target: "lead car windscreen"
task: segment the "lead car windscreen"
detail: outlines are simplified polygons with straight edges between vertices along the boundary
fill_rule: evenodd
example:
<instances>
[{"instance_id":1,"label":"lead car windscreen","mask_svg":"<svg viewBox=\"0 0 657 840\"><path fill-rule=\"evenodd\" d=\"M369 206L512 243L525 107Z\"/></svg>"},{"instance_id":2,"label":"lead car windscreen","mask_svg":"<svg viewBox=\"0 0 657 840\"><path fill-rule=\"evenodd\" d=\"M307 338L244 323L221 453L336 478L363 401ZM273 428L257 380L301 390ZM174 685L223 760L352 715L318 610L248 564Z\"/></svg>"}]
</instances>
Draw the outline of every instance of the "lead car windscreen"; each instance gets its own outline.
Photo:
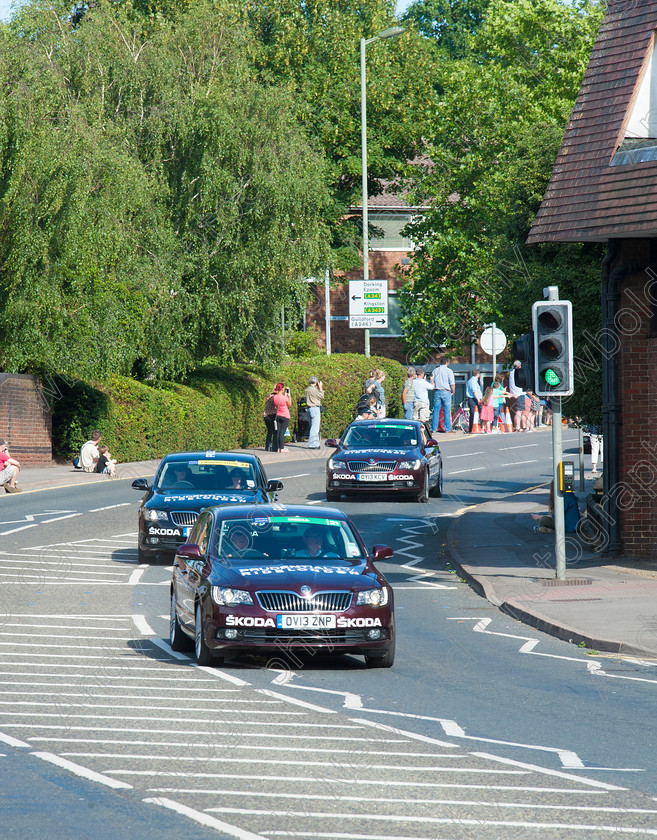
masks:
<instances>
[{"instance_id":1,"label":"lead car windscreen","mask_svg":"<svg viewBox=\"0 0 657 840\"><path fill-rule=\"evenodd\" d=\"M268 560L302 558L363 559L365 555L348 521L319 517L294 517L261 515L250 518L223 520L216 531L216 546L213 553L220 558L239 564L239 560L251 561L255 559Z\"/></svg>"},{"instance_id":2,"label":"lead car windscreen","mask_svg":"<svg viewBox=\"0 0 657 840\"><path fill-rule=\"evenodd\" d=\"M196 459L187 461L171 461L164 464L155 489L168 492L209 491L251 490L256 488L256 483L252 464L227 460L205 459Z\"/></svg>"},{"instance_id":3,"label":"lead car windscreen","mask_svg":"<svg viewBox=\"0 0 657 840\"><path fill-rule=\"evenodd\" d=\"M418 445L417 428L413 425L400 423L399 425L381 424L359 426L357 422L346 430L342 443L345 447L376 448L402 448Z\"/></svg>"}]
</instances>

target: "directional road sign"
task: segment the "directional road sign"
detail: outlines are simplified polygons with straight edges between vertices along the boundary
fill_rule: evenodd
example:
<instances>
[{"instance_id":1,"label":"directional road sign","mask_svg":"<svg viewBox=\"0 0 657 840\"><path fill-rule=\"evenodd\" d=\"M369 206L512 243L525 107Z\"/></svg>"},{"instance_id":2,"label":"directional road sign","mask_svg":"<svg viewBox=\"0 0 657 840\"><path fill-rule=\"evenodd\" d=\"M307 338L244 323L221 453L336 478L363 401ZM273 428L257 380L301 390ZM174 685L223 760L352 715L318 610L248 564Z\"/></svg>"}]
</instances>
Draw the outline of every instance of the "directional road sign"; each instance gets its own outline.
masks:
<instances>
[{"instance_id":1,"label":"directional road sign","mask_svg":"<svg viewBox=\"0 0 657 840\"><path fill-rule=\"evenodd\" d=\"M349 328L373 329L388 327L388 284L386 280L361 280L359 281L349 281Z\"/></svg>"}]
</instances>

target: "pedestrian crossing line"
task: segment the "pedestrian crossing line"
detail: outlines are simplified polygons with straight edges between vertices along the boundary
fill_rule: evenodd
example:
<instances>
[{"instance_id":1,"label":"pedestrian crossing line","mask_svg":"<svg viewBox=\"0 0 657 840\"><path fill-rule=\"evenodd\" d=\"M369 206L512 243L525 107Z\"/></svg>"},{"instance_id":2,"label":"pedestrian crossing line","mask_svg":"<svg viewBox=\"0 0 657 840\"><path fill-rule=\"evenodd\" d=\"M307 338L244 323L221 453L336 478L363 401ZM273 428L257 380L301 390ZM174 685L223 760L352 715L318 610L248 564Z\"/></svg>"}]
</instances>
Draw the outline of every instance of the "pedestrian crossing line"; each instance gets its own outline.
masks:
<instances>
[{"instance_id":1,"label":"pedestrian crossing line","mask_svg":"<svg viewBox=\"0 0 657 840\"><path fill-rule=\"evenodd\" d=\"M248 737L286 740L288 742L295 739L306 742L311 741L323 741L371 744L370 738L357 737L352 734L343 736L319 735L299 735L288 733L274 733L266 732L248 732ZM94 733L109 732L118 732L123 734L134 733L161 735L171 735L171 729L152 729L140 727L100 727L94 726ZM29 737L31 741L78 741L82 743L127 743L134 744L143 742L129 741L103 740L63 738L46 736ZM30 730L58 730L63 728L71 732L88 732L88 726L72 726L67 722L61 725L30 724ZM234 735L234 728L224 731L213 728L213 735L217 737ZM207 735L207 729L190 730L186 729L185 736L200 736ZM392 744L404 743L404 739L378 739L377 743ZM425 754L411 753L399 753L387 752L384 754L417 756ZM439 758L462 758L465 756L443 755ZM113 709L132 708L126 705L125 706L112 706ZM214 718L212 721L213 727L218 723ZM79 704L79 707L87 707L87 704ZM142 743L153 743L148 740Z\"/></svg>"},{"instance_id":2,"label":"pedestrian crossing line","mask_svg":"<svg viewBox=\"0 0 657 840\"><path fill-rule=\"evenodd\" d=\"M474 819L462 817L435 817L415 815L375 814L359 814L303 811L297 812L224 807L206 809L207 813L256 816L316 819L372 821L386 821L390 823L406 823L463 826L508 828L551 829L561 829L572 831L602 832L616 834L629 834L643 836L657 836L657 829L570 823L540 823L535 821ZM390 835L387 840L397 840Z\"/></svg>"},{"instance_id":3,"label":"pedestrian crossing line","mask_svg":"<svg viewBox=\"0 0 657 840\"><path fill-rule=\"evenodd\" d=\"M185 788L148 788L149 792L165 793L213 795L225 795L231 797L275 798L326 801L413 804L427 804L441 806L459 806L482 807L494 809L532 809L554 811L569 811L634 815L635 814L657 814L657 809L623 808L614 806L545 804L522 802L503 802L460 799L412 798L379 797L346 795L316 794L306 792L296 793L288 793L260 790L248 790L242 791L231 789L224 790L214 787L209 789Z\"/></svg>"},{"instance_id":4,"label":"pedestrian crossing line","mask_svg":"<svg viewBox=\"0 0 657 840\"><path fill-rule=\"evenodd\" d=\"M181 763L201 763L219 762L227 764L272 764L277 766L326 767L326 761L298 760L275 758L270 759L237 757L227 753L221 756L195 756L162 754L156 755L109 753L66 751L61 755L78 758L131 761L159 761ZM475 767L471 768L426 766L401 766L397 764L388 764L358 763L351 761L347 766L352 770L376 770L414 772L426 773L473 774L480 774L494 776L512 776L529 775L529 771L517 770L506 770Z\"/></svg>"},{"instance_id":5,"label":"pedestrian crossing line","mask_svg":"<svg viewBox=\"0 0 657 840\"><path fill-rule=\"evenodd\" d=\"M266 837L241 829L212 817L205 813L196 810L173 801L166 798L152 797L142 800L148 804L153 804L161 806L187 817L200 824L226 833L238 840L269 840Z\"/></svg>"}]
</instances>

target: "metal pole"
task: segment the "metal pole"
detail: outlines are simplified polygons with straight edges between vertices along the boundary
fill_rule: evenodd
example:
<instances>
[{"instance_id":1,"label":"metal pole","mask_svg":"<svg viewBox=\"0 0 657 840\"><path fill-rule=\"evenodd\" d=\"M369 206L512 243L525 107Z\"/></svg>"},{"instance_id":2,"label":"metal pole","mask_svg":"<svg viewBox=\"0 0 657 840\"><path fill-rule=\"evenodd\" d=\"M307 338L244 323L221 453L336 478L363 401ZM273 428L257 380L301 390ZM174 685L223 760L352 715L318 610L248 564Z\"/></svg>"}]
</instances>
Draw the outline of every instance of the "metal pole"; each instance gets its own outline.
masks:
<instances>
[{"instance_id":1,"label":"metal pole","mask_svg":"<svg viewBox=\"0 0 657 840\"><path fill-rule=\"evenodd\" d=\"M551 397L552 413L553 476L553 486L555 537L556 577L561 580L566 580L565 533L564 508L564 498L559 491L559 479L558 472L560 463L562 459L563 444L562 429L562 408L560 395Z\"/></svg>"},{"instance_id":2,"label":"metal pole","mask_svg":"<svg viewBox=\"0 0 657 840\"><path fill-rule=\"evenodd\" d=\"M330 318L330 298L329 275L329 269L326 267L325 274L325 327L326 349L327 355L331 355L331 341Z\"/></svg>"},{"instance_id":3,"label":"metal pole","mask_svg":"<svg viewBox=\"0 0 657 840\"><path fill-rule=\"evenodd\" d=\"M493 386L494 386L496 374L496 337L495 339L496 331L496 325L494 321L491 325L492 331L493 355L493 374L492 372L493 380Z\"/></svg>"},{"instance_id":4,"label":"metal pole","mask_svg":"<svg viewBox=\"0 0 657 840\"><path fill-rule=\"evenodd\" d=\"M367 281L369 277L369 253L368 230L368 201L367 178L367 140L366 107L366 39L361 37L360 42L361 97L361 146L362 168L362 206L363 242L363 280ZM364 329L364 351L365 357L370 358L370 329Z\"/></svg>"},{"instance_id":5,"label":"metal pole","mask_svg":"<svg viewBox=\"0 0 657 840\"><path fill-rule=\"evenodd\" d=\"M585 492L584 464L583 449L583 430L580 425L578 429L579 445L579 460L580 492Z\"/></svg>"}]
</instances>

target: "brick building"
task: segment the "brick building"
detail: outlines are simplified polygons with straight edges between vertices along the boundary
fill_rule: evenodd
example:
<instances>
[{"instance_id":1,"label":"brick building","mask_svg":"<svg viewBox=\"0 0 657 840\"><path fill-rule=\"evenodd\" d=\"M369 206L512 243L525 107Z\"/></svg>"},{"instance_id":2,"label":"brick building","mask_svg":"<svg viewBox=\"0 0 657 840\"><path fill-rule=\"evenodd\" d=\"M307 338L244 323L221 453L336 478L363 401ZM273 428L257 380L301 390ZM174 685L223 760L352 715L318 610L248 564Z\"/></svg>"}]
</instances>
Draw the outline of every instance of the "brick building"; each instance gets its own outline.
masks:
<instances>
[{"instance_id":1,"label":"brick building","mask_svg":"<svg viewBox=\"0 0 657 840\"><path fill-rule=\"evenodd\" d=\"M370 198L368 202L368 216L370 224L382 232L382 236L369 238L369 279L388 281L389 324L387 329L370 329L370 354L397 360L404 365L408 364L409 353L405 346L399 318L401 314L398 292L407 281L406 271L414 248L413 242L402 234L402 230L417 215L422 213L422 208L408 204L398 194L385 193ZM348 280L362 280L363 274L361 267L341 277L344 282L330 289L331 341L332 352L364 353L364 330L349 328L349 315ZM456 401L460 402L465 397L465 383L475 362L486 375L492 371L492 358L484 353L477 343L463 348L462 356L451 355L457 386ZM305 327L313 326L318 330L320 345L326 347L325 291L323 283L311 285L312 299L306 313ZM438 363L444 352L438 347L421 360L429 369ZM358 217L362 214L362 207L352 207L351 214ZM416 354L411 357L417 362Z\"/></svg>"},{"instance_id":2,"label":"brick building","mask_svg":"<svg viewBox=\"0 0 657 840\"><path fill-rule=\"evenodd\" d=\"M52 457L51 435L52 431L51 415L40 380L33 376L8 373L1 373L0 378L0 437L8 440L11 455L19 460L22 466L34 466L49 463Z\"/></svg>"},{"instance_id":3,"label":"brick building","mask_svg":"<svg viewBox=\"0 0 657 840\"><path fill-rule=\"evenodd\" d=\"M578 376L603 375L604 493L600 514L608 553L653 559L657 553L657 448L655 372L657 368L657 60L655 56L656 0L609 0L607 9L546 193L527 242L608 242L608 250L601 273L602 321L600 329L591 331L589 358L576 360L576 386ZM598 371L592 361L597 354L601 350L602 370Z\"/></svg>"}]
</instances>

